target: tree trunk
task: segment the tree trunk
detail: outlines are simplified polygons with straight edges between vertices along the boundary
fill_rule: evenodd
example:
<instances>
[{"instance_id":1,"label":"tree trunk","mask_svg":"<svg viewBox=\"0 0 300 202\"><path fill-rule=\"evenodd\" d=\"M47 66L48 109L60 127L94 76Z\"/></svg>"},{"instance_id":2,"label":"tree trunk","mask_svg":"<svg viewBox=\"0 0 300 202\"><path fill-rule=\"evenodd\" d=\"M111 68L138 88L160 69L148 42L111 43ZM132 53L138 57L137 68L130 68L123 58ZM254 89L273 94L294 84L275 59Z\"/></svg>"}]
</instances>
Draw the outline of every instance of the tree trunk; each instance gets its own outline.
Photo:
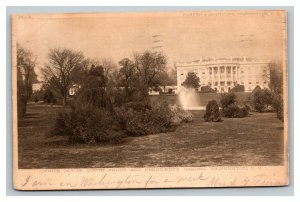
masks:
<instances>
[{"instance_id":1,"label":"tree trunk","mask_svg":"<svg viewBox=\"0 0 300 202\"><path fill-rule=\"evenodd\" d=\"M64 90L63 97L63 106L65 107L67 103L67 90Z\"/></svg>"}]
</instances>

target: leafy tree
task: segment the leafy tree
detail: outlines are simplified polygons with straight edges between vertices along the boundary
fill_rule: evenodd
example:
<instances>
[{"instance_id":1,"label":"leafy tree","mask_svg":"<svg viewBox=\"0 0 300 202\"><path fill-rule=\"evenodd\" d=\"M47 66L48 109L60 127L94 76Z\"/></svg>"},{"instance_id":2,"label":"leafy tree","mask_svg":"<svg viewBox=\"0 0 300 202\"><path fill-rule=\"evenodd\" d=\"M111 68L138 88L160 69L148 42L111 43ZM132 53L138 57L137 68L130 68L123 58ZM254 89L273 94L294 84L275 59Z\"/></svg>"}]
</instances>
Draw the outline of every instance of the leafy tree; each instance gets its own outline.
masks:
<instances>
[{"instance_id":1,"label":"leafy tree","mask_svg":"<svg viewBox=\"0 0 300 202\"><path fill-rule=\"evenodd\" d=\"M187 88L199 88L200 86L200 80L198 76L197 77L196 73L192 72L189 72L186 77L186 80L181 84Z\"/></svg>"},{"instance_id":2,"label":"leafy tree","mask_svg":"<svg viewBox=\"0 0 300 202\"><path fill-rule=\"evenodd\" d=\"M118 74L118 84L119 86L124 87L125 92L125 96L127 97L131 96L133 91L136 87L137 75L136 76L137 71L134 66L133 62L129 59L127 58L123 58L119 63L119 64L121 67Z\"/></svg>"},{"instance_id":3,"label":"leafy tree","mask_svg":"<svg viewBox=\"0 0 300 202\"><path fill-rule=\"evenodd\" d=\"M270 110L269 108L272 107L274 99L274 95L276 95L269 90L267 89L257 89L255 92L254 90L251 96L251 101L253 106L256 111L260 112L264 112Z\"/></svg>"},{"instance_id":4,"label":"leafy tree","mask_svg":"<svg viewBox=\"0 0 300 202\"><path fill-rule=\"evenodd\" d=\"M70 49L60 49L56 48L54 49L50 49L48 56L48 63L44 69L42 70L46 81L52 79L53 87L57 89L60 93L63 99L63 105L66 105L69 89L77 82L82 79L83 73L85 68L83 67L86 65L86 61L82 53L74 51Z\"/></svg>"},{"instance_id":5,"label":"leafy tree","mask_svg":"<svg viewBox=\"0 0 300 202\"><path fill-rule=\"evenodd\" d=\"M76 104L88 104L98 108L106 108L110 110L112 110L112 108L110 100L107 91L107 86L108 80L105 74L104 68L102 66L98 66L92 65L89 71L84 83L79 90L75 99Z\"/></svg>"},{"instance_id":6,"label":"leafy tree","mask_svg":"<svg viewBox=\"0 0 300 202\"><path fill-rule=\"evenodd\" d=\"M145 99L148 95L148 89L151 87L156 87L161 84L161 80L159 79L160 75L161 74L165 71L166 67L167 61L166 57L160 53L154 53L150 51L145 51L144 53L140 54L136 53L134 56L134 66L136 70L137 81L139 89L139 91L141 94L140 98Z\"/></svg>"}]
</instances>

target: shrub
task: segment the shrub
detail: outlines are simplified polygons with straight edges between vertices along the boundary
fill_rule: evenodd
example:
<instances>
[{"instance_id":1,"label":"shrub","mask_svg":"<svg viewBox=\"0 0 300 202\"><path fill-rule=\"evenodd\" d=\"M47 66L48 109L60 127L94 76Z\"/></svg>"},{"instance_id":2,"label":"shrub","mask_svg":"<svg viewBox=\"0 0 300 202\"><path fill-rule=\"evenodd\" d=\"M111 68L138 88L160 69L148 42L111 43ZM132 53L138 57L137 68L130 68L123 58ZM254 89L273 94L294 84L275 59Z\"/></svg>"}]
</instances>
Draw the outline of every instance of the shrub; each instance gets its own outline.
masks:
<instances>
[{"instance_id":1,"label":"shrub","mask_svg":"<svg viewBox=\"0 0 300 202\"><path fill-rule=\"evenodd\" d=\"M216 101L215 100L211 100L211 102L210 100L206 106L206 112L204 116L205 121L208 122L218 122L222 121L221 116L219 109L219 107Z\"/></svg>"},{"instance_id":2,"label":"shrub","mask_svg":"<svg viewBox=\"0 0 300 202\"><path fill-rule=\"evenodd\" d=\"M127 101L127 97L124 89L119 88L113 89L115 88L112 88L109 97L110 95L110 97L112 101L113 106L119 107L123 105Z\"/></svg>"},{"instance_id":3,"label":"shrub","mask_svg":"<svg viewBox=\"0 0 300 202\"><path fill-rule=\"evenodd\" d=\"M224 117L231 118L242 118L247 116L248 115L249 108L248 106L244 104L240 106L239 106L237 102L237 98L235 94L233 93L229 93L221 96L221 98L222 114Z\"/></svg>"},{"instance_id":4,"label":"shrub","mask_svg":"<svg viewBox=\"0 0 300 202\"><path fill-rule=\"evenodd\" d=\"M273 102L273 98L274 96L270 90L266 89L255 89L252 93L250 97L251 97L251 102L255 111L261 112L272 111L274 110L273 105L272 107Z\"/></svg>"},{"instance_id":5,"label":"shrub","mask_svg":"<svg viewBox=\"0 0 300 202\"><path fill-rule=\"evenodd\" d=\"M235 86L229 91L232 92L245 92L245 87L246 86L242 85L239 84Z\"/></svg>"},{"instance_id":6,"label":"shrub","mask_svg":"<svg viewBox=\"0 0 300 202\"><path fill-rule=\"evenodd\" d=\"M42 94L42 98L44 102L49 104L52 103L56 103L57 101L57 100L52 91L48 88L44 90Z\"/></svg>"},{"instance_id":7,"label":"shrub","mask_svg":"<svg viewBox=\"0 0 300 202\"><path fill-rule=\"evenodd\" d=\"M126 132L131 135L145 135L163 132L166 132L171 129L172 113L168 107L164 102L163 104L159 103L155 105L150 109L145 103L135 102L129 105L125 106L122 110L117 113L121 121L121 125L125 126Z\"/></svg>"},{"instance_id":8,"label":"shrub","mask_svg":"<svg viewBox=\"0 0 300 202\"><path fill-rule=\"evenodd\" d=\"M224 117L231 118L241 118L245 117L249 114L248 111L248 107L246 106L241 106L241 107L236 104L232 104L227 107L223 109L222 110L222 114Z\"/></svg>"},{"instance_id":9,"label":"shrub","mask_svg":"<svg viewBox=\"0 0 300 202\"><path fill-rule=\"evenodd\" d=\"M86 84L78 91L76 98L76 102L81 103L86 103L92 105L97 108L105 108L109 109L111 106L111 104L106 92L105 88L101 86L93 86L96 84L89 84L96 81L90 81L90 82Z\"/></svg>"},{"instance_id":10,"label":"shrub","mask_svg":"<svg viewBox=\"0 0 300 202\"><path fill-rule=\"evenodd\" d=\"M209 86L202 86L201 89L201 91L199 92L204 93L216 93L216 91Z\"/></svg>"},{"instance_id":11,"label":"shrub","mask_svg":"<svg viewBox=\"0 0 300 202\"><path fill-rule=\"evenodd\" d=\"M134 110L135 111L140 111L138 112L148 110L152 109L151 108L151 106L149 102L145 101L131 101L133 102L129 102L123 105L125 109L129 110L130 109Z\"/></svg>"},{"instance_id":12,"label":"shrub","mask_svg":"<svg viewBox=\"0 0 300 202\"><path fill-rule=\"evenodd\" d=\"M233 104L236 104L237 100L236 102L237 96L233 93L228 93L226 94L222 94L221 97L220 102L223 109L228 107L229 106Z\"/></svg>"},{"instance_id":13,"label":"shrub","mask_svg":"<svg viewBox=\"0 0 300 202\"><path fill-rule=\"evenodd\" d=\"M91 105L75 105L77 106L72 108L71 112L65 112L58 114L54 128L52 132L53 135L67 136L69 142L74 143L84 143L88 144L104 142L116 143L121 142L124 136L121 132L119 124L115 121L114 117L111 113L104 109L96 108Z\"/></svg>"},{"instance_id":14,"label":"shrub","mask_svg":"<svg viewBox=\"0 0 300 202\"><path fill-rule=\"evenodd\" d=\"M116 117L122 127L123 127L127 134L136 136L153 134L157 133L166 132L174 130L176 126L183 122L188 122L192 121L192 115L189 113L187 113L175 106L170 106L165 102L158 102L150 106L145 104L142 104L138 102L134 102L130 104L130 107L127 105L115 109ZM136 104L138 106L133 106ZM144 108L141 107L144 106Z\"/></svg>"}]
</instances>

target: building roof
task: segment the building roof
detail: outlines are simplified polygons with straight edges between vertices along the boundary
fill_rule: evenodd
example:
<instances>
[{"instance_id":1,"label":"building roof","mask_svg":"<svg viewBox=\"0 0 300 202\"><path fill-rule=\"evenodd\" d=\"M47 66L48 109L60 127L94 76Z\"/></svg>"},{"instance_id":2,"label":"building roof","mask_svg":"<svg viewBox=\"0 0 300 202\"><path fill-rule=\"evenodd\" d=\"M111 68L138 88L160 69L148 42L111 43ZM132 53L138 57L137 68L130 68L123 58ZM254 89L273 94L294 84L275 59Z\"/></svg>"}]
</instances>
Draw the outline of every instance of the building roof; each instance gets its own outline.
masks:
<instances>
[{"instance_id":1,"label":"building roof","mask_svg":"<svg viewBox=\"0 0 300 202\"><path fill-rule=\"evenodd\" d=\"M194 66L204 65L223 64L244 64L263 63L270 63L270 61L264 60L256 60L249 58L245 57L241 58L236 57L232 57L228 58L205 58L207 59L201 58L198 60L183 62L179 62L175 63L175 67Z\"/></svg>"}]
</instances>

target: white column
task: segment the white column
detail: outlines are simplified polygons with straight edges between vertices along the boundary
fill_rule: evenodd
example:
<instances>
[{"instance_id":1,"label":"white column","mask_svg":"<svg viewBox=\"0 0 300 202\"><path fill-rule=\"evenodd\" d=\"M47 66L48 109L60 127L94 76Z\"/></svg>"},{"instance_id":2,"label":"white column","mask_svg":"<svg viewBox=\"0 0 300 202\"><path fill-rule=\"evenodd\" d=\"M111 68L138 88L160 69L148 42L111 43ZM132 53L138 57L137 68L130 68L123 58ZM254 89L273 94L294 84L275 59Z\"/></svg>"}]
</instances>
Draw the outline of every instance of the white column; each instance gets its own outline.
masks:
<instances>
[{"instance_id":1,"label":"white column","mask_svg":"<svg viewBox=\"0 0 300 202\"><path fill-rule=\"evenodd\" d=\"M233 82L233 68L234 67L230 66L231 72L231 82Z\"/></svg>"},{"instance_id":2,"label":"white column","mask_svg":"<svg viewBox=\"0 0 300 202\"><path fill-rule=\"evenodd\" d=\"M211 67L212 72L211 77L212 85L212 89L214 86L214 69L215 68Z\"/></svg>"},{"instance_id":3,"label":"white column","mask_svg":"<svg viewBox=\"0 0 300 202\"><path fill-rule=\"evenodd\" d=\"M225 86L227 86L227 66L224 66L225 70Z\"/></svg>"},{"instance_id":4,"label":"white column","mask_svg":"<svg viewBox=\"0 0 300 202\"><path fill-rule=\"evenodd\" d=\"M235 66L235 72L236 70L235 77L235 78L236 83L238 79L238 75L237 66Z\"/></svg>"},{"instance_id":5,"label":"white column","mask_svg":"<svg viewBox=\"0 0 300 202\"><path fill-rule=\"evenodd\" d=\"M236 71L237 75L236 79L238 84L240 84L239 77L239 71L238 73L239 69L237 65L236 67Z\"/></svg>"}]
</instances>

